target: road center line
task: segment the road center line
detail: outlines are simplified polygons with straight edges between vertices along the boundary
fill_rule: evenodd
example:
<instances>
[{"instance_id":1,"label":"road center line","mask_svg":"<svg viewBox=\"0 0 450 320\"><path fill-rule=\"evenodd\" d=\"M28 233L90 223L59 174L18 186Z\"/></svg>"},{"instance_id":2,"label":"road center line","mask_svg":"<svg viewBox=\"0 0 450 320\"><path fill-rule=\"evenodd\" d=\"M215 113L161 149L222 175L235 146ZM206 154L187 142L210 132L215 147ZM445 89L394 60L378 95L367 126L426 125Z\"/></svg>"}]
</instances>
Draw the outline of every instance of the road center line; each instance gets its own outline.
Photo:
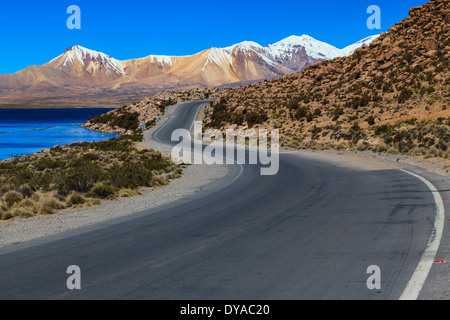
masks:
<instances>
[{"instance_id":1,"label":"road center line","mask_svg":"<svg viewBox=\"0 0 450 320\"><path fill-rule=\"evenodd\" d=\"M413 176L422 181L432 192L436 206L436 215L432 233L426 249L423 254L420 261L407 285L399 299L402 300L415 300L418 298L419 294L422 289L429 272L435 260L434 260L439 247L443 232L445 216L444 205L440 194L433 184L432 184L427 180L420 176L406 170L400 169L400 170Z\"/></svg>"}]
</instances>

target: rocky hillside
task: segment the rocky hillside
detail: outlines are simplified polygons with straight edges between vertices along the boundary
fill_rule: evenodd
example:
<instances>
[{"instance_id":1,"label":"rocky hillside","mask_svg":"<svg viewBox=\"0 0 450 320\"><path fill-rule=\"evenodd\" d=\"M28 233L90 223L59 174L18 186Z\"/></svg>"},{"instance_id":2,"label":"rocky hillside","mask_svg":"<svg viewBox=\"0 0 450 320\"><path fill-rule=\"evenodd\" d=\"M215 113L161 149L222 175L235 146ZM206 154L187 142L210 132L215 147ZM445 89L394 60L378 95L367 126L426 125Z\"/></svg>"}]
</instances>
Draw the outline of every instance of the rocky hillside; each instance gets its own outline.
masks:
<instances>
[{"instance_id":1,"label":"rocky hillside","mask_svg":"<svg viewBox=\"0 0 450 320\"><path fill-rule=\"evenodd\" d=\"M406 153L439 155L450 158L449 144L450 140L450 0L432 0L422 6L411 9L407 18L396 24L369 45L355 51L352 55L318 63L308 67L302 72L228 91L208 107L208 119L209 127L221 128L234 127L279 128L281 141L285 147L304 148L368 149Z\"/></svg>"}]
</instances>

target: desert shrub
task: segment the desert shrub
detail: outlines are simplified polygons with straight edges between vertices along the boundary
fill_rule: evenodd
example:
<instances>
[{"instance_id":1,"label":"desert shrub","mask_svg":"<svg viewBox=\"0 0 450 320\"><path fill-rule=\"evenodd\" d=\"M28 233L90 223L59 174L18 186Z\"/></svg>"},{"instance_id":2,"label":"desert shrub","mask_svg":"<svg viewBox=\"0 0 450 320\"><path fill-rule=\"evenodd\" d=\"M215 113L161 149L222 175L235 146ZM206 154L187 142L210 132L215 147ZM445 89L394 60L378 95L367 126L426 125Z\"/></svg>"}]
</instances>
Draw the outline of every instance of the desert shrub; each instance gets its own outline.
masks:
<instances>
[{"instance_id":1,"label":"desert shrub","mask_svg":"<svg viewBox=\"0 0 450 320\"><path fill-rule=\"evenodd\" d=\"M26 184L28 184L32 185L35 181L35 176L34 172L27 168L23 168L22 166L18 166L10 172L14 173L13 177L11 178L10 183L14 185L19 186Z\"/></svg>"},{"instance_id":2,"label":"desert shrub","mask_svg":"<svg viewBox=\"0 0 450 320\"><path fill-rule=\"evenodd\" d=\"M212 101L210 105L212 109L212 112L210 116L210 122L207 126L207 127L212 128L220 128L226 123L232 122L231 121L231 112L227 110L229 109L227 107L227 103L225 99L221 99L220 101L215 103L213 102Z\"/></svg>"},{"instance_id":3,"label":"desert shrub","mask_svg":"<svg viewBox=\"0 0 450 320\"><path fill-rule=\"evenodd\" d=\"M82 195L76 193L72 193L67 197L66 202L67 206L70 206L83 204L86 202L86 198Z\"/></svg>"},{"instance_id":4,"label":"desert shrub","mask_svg":"<svg viewBox=\"0 0 450 320\"><path fill-rule=\"evenodd\" d=\"M33 216L34 214L29 208L17 207L10 209L10 214L14 217L28 218Z\"/></svg>"},{"instance_id":5,"label":"desert shrub","mask_svg":"<svg viewBox=\"0 0 450 320\"><path fill-rule=\"evenodd\" d=\"M375 123L375 119L373 115L372 115L368 117L367 120L368 124L370 125L374 125Z\"/></svg>"},{"instance_id":6,"label":"desert shrub","mask_svg":"<svg viewBox=\"0 0 450 320\"><path fill-rule=\"evenodd\" d=\"M26 198L31 197L35 190L27 184L19 186L18 191L19 192L21 193L24 198Z\"/></svg>"},{"instance_id":7,"label":"desert shrub","mask_svg":"<svg viewBox=\"0 0 450 320\"><path fill-rule=\"evenodd\" d=\"M374 130L375 135L380 135L388 133L390 133L393 129L392 125L388 124L382 124L384 125L376 126Z\"/></svg>"},{"instance_id":8,"label":"desert shrub","mask_svg":"<svg viewBox=\"0 0 450 320\"><path fill-rule=\"evenodd\" d=\"M379 153L384 152L386 152L388 150L388 146L384 143L382 143L378 145L375 148L375 152Z\"/></svg>"},{"instance_id":9,"label":"desert shrub","mask_svg":"<svg viewBox=\"0 0 450 320\"><path fill-rule=\"evenodd\" d=\"M355 121L350 128L350 131L357 132L359 132L361 129L357 121Z\"/></svg>"},{"instance_id":10,"label":"desert shrub","mask_svg":"<svg viewBox=\"0 0 450 320\"><path fill-rule=\"evenodd\" d=\"M46 158L42 158L38 160L34 163L36 170L41 171L42 171L46 169L52 169L64 167L65 163L65 162L59 159Z\"/></svg>"},{"instance_id":11,"label":"desert shrub","mask_svg":"<svg viewBox=\"0 0 450 320\"><path fill-rule=\"evenodd\" d=\"M55 198L50 196L46 196L41 199L40 200L35 206L35 209L39 215L47 215L54 214L57 210L66 208L66 205L62 202Z\"/></svg>"},{"instance_id":12,"label":"desert shrub","mask_svg":"<svg viewBox=\"0 0 450 320\"><path fill-rule=\"evenodd\" d=\"M359 141L358 143L357 141L356 147L355 147L357 151L364 151L368 149L369 148L369 144L367 142Z\"/></svg>"},{"instance_id":13,"label":"desert shrub","mask_svg":"<svg viewBox=\"0 0 450 320\"><path fill-rule=\"evenodd\" d=\"M112 127L116 126L123 129L128 130L134 130L138 129L139 125L139 113L135 112L129 112L122 109L118 109L120 110L116 113L108 113L94 117L90 122L96 123L100 123L107 124Z\"/></svg>"},{"instance_id":14,"label":"desert shrub","mask_svg":"<svg viewBox=\"0 0 450 320\"><path fill-rule=\"evenodd\" d=\"M38 214L41 215L51 215L55 213L55 210L53 208L44 206L40 206L38 209Z\"/></svg>"},{"instance_id":15,"label":"desert shrub","mask_svg":"<svg viewBox=\"0 0 450 320\"><path fill-rule=\"evenodd\" d=\"M413 93L413 91L408 88L402 88L399 95L397 99L398 101L398 103L403 103L410 99Z\"/></svg>"},{"instance_id":16,"label":"desert shrub","mask_svg":"<svg viewBox=\"0 0 450 320\"><path fill-rule=\"evenodd\" d=\"M109 180L112 186L119 188L129 188L133 189L139 186L147 186L152 176L152 168L146 168L144 164L150 164L149 167L153 167L150 161L146 161L143 163L139 164L132 162L128 162L121 165L114 164L110 169L111 175Z\"/></svg>"},{"instance_id":17,"label":"desert shrub","mask_svg":"<svg viewBox=\"0 0 450 320\"><path fill-rule=\"evenodd\" d=\"M321 132L322 130L322 128L318 127L314 126L316 127L314 127L309 130L313 135Z\"/></svg>"},{"instance_id":18,"label":"desert shrub","mask_svg":"<svg viewBox=\"0 0 450 320\"><path fill-rule=\"evenodd\" d=\"M1 211L0 209L0 216L1 220L6 220L11 219L15 216L9 211Z\"/></svg>"},{"instance_id":19,"label":"desert shrub","mask_svg":"<svg viewBox=\"0 0 450 320\"><path fill-rule=\"evenodd\" d=\"M260 111L252 111L248 112L245 116L245 121L246 119L249 128L251 128L255 125L257 124L261 124L268 120L268 115L262 110L258 110Z\"/></svg>"},{"instance_id":20,"label":"desert shrub","mask_svg":"<svg viewBox=\"0 0 450 320\"><path fill-rule=\"evenodd\" d=\"M41 200L41 205L47 207L49 207L53 209L62 209L66 208L66 205L61 201L53 197L49 196L50 197L46 197Z\"/></svg>"},{"instance_id":21,"label":"desert shrub","mask_svg":"<svg viewBox=\"0 0 450 320\"><path fill-rule=\"evenodd\" d=\"M82 160L91 161L97 161L99 159L99 155L94 153L88 153L84 154L81 158Z\"/></svg>"},{"instance_id":22,"label":"desert shrub","mask_svg":"<svg viewBox=\"0 0 450 320\"><path fill-rule=\"evenodd\" d=\"M9 191L3 195L1 199L8 207L12 207L15 203L19 203L23 198L23 195L20 193L16 191Z\"/></svg>"},{"instance_id":23,"label":"desert shrub","mask_svg":"<svg viewBox=\"0 0 450 320\"><path fill-rule=\"evenodd\" d=\"M21 207L33 208L35 206L36 202L30 198L25 198L25 200L24 198L21 202L20 201L18 206Z\"/></svg>"},{"instance_id":24,"label":"desert shrub","mask_svg":"<svg viewBox=\"0 0 450 320\"><path fill-rule=\"evenodd\" d=\"M304 118L308 115L309 111L309 108L304 106L300 107L299 107L296 112L294 117L296 118L294 119L300 120Z\"/></svg>"},{"instance_id":25,"label":"desert shrub","mask_svg":"<svg viewBox=\"0 0 450 320\"><path fill-rule=\"evenodd\" d=\"M95 198L110 198L114 197L114 196L117 191L118 190L114 187L109 185L103 184L98 184L92 188L92 189L86 194Z\"/></svg>"},{"instance_id":26,"label":"desert shrub","mask_svg":"<svg viewBox=\"0 0 450 320\"><path fill-rule=\"evenodd\" d=\"M61 178L62 181L58 183L56 187L59 193L63 195L67 195L70 191L83 192L87 192L99 181L103 174L102 170L98 164L94 162L80 159L73 163L72 166Z\"/></svg>"},{"instance_id":27,"label":"desert shrub","mask_svg":"<svg viewBox=\"0 0 450 320\"><path fill-rule=\"evenodd\" d=\"M152 177L150 182L150 186L154 187L159 186L163 186L168 184L168 180L162 177L158 176L153 176L155 177Z\"/></svg>"},{"instance_id":28,"label":"desert shrub","mask_svg":"<svg viewBox=\"0 0 450 320\"><path fill-rule=\"evenodd\" d=\"M161 113L164 113L165 111L165 107L171 106L177 104L177 100L173 99L170 97L167 99L163 99L159 104L159 108Z\"/></svg>"}]
</instances>

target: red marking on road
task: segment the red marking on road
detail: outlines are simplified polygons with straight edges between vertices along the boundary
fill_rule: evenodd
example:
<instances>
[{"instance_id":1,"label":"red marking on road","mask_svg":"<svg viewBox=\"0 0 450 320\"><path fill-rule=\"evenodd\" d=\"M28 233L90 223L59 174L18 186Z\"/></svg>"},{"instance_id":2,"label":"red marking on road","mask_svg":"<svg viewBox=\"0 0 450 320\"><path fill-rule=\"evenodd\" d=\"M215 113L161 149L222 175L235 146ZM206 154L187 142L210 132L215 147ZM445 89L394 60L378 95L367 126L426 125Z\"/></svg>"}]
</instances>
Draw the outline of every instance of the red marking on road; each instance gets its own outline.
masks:
<instances>
[{"instance_id":1,"label":"red marking on road","mask_svg":"<svg viewBox=\"0 0 450 320\"><path fill-rule=\"evenodd\" d=\"M436 260L433 262L438 263L442 263L445 261L443 260Z\"/></svg>"},{"instance_id":2,"label":"red marking on road","mask_svg":"<svg viewBox=\"0 0 450 320\"><path fill-rule=\"evenodd\" d=\"M434 186L437 188L439 188L439 186Z\"/></svg>"},{"instance_id":3,"label":"red marking on road","mask_svg":"<svg viewBox=\"0 0 450 320\"><path fill-rule=\"evenodd\" d=\"M445 198L442 200L446 201L449 199Z\"/></svg>"}]
</instances>

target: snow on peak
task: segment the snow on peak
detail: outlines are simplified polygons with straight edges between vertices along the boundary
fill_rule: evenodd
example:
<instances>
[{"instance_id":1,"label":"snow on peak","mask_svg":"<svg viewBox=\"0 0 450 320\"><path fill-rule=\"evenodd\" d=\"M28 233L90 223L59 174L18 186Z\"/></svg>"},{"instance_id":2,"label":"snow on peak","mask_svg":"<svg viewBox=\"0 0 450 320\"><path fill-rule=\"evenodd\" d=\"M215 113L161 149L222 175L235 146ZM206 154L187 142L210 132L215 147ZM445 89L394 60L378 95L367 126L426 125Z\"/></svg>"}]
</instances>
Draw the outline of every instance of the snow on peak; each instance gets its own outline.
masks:
<instances>
[{"instance_id":1,"label":"snow on peak","mask_svg":"<svg viewBox=\"0 0 450 320\"><path fill-rule=\"evenodd\" d=\"M272 45L268 45L266 48L266 52L274 58L278 59L292 55L296 49L303 47L307 55L313 58L317 59L330 60L339 57L349 56L357 49L364 45L368 45L377 38L379 37L379 35L375 35L367 37L353 44L348 46L343 49L339 49L329 44L317 40L307 35L298 36L292 35Z\"/></svg>"},{"instance_id":2,"label":"snow on peak","mask_svg":"<svg viewBox=\"0 0 450 320\"><path fill-rule=\"evenodd\" d=\"M353 44L346 47L341 50L342 54L342 56L348 56L354 53L355 50L365 45L369 46L372 42L380 36L380 34L376 34L378 35L373 35L365 38Z\"/></svg>"},{"instance_id":3,"label":"snow on peak","mask_svg":"<svg viewBox=\"0 0 450 320\"><path fill-rule=\"evenodd\" d=\"M292 35L272 45L268 45L266 49L269 55L273 56L275 58L279 58L288 55L292 55L299 47L304 48L307 55L313 58L318 59L332 59L340 55L340 50L333 46L323 42L317 40L307 35L298 36Z\"/></svg>"},{"instance_id":4,"label":"snow on peak","mask_svg":"<svg viewBox=\"0 0 450 320\"><path fill-rule=\"evenodd\" d=\"M162 55L151 55L146 58L149 58L152 62L156 62L162 65L165 65L172 66L172 59L170 56Z\"/></svg>"},{"instance_id":5,"label":"snow on peak","mask_svg":"<svg viewBox=\"0 0 450 320\"><path fill-rule=\"evenodd\" d=\"M224 50L228 50L232 51L237 48L244 51L250 51L256 49L262 49L263 47L257 43L252 41L244 41L239 43L238 43L228 47L224 48Z\"/></svg>"},{"instance_id":6,"label":"snow on peak","mask_svg":"<svg viewBox=\"0 0 450 320\"><path fill-rule=\"evenodd\" d=\"M208 64L212 64L220 66L227 65L231 65L232 61L231 50L228 50L228 48L218 48L214 47L206 51L207 55L207 58L203 67L202 69L203 71Z\"/></svg>"},{"instance_id":7,"label":"snow on peak","mask_svg":"<svg viewBox=\"0 0 450 320\"><path fill-rule=\"evenodd\" d=\"M89 60L89 65L92 65L95 69L95 62L105 66L108 70L113 71L120 74L124 74L124 71L121 62L101 52L96 51L85 48L79 45L77 45L71 48L67 48L63 54L56 58L51 61L57 61L64 57L64 62L58 67L60 68L64 67L71 63L77 61L84 64Z\"/></svg>"},{"instance_id":8,"label":"snow on peak","mask_svg":"<svg viewBox=\"0 0 450 320\"><path fill-rule=\"evenodd\" d=\"M111 59L116 60L103 53L85 48L79 45L67 49L64 54L66 54L67 58L72 61L74 60L83 61L89 57L92 59L98 59L98 60L102 59L106 60Z\"/></svg>"}]
</instances>

